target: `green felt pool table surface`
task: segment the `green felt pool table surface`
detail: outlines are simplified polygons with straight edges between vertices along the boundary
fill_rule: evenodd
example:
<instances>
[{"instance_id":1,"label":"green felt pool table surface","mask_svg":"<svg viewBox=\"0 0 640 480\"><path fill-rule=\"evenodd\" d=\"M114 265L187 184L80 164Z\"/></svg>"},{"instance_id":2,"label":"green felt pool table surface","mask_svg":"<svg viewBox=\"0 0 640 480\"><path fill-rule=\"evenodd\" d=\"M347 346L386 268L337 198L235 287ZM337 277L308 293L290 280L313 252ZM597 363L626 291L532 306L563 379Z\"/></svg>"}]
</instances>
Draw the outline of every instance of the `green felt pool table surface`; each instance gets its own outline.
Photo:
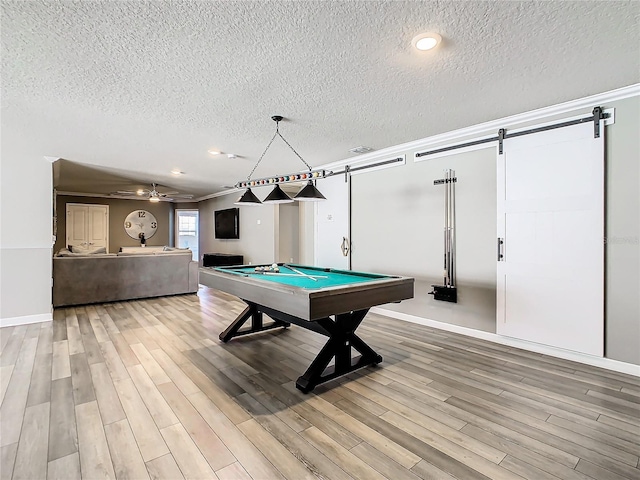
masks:
<instances>
[{"instance_id":1,"label":"green felt pool table surface","mask_svg":"<svg viewBox=\"0 0 640 480\"><path fill-rule=\"evenodd\" d=\"M264 281L278 283L306 289L318 289L362 283L391 278L394 277L385 275L307 266L292 264L278 264L280 272L276 273L268 271L264 273L255 271L256 266L246 266L220 267L214 269L218 271ZM268 265L261 265L258 267L268 267Z\"/></svg>"}]
</instances>

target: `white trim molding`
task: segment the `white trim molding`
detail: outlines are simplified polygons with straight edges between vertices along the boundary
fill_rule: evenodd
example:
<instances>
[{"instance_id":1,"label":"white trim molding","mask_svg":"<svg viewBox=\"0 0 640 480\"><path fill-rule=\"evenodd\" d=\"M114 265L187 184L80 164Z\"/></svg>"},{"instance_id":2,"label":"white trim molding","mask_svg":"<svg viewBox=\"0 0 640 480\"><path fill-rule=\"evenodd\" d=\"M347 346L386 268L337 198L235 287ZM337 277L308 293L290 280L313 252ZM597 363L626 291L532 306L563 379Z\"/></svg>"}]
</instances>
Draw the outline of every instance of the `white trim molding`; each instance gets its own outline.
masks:
<instances>
[{"instance_id":1,"label":"white trim molding","mask_svg":"<svg viewBox=\"0 0 640 480\"><path fill-rule=\"evenodd\" d=\"M607 358L588 355L559 348L504 336L496 334L438 321L377 307L372 307L369 312L389 317L434 328L488 341L550 356L622 373L640 377L640 365L636 365Z\"/></svg>"},{"instance_id":2,"label":"white trim molding","mask_svg":"<svg viewBox=\"0 0 640 480\"><path fill-rule=\"evenodd\" d=\"M500 128L516 129L524 127L529 124L551 122L555 116L588 114L594 106L599 106L607 107L606 103L620 100L631 97L640 96L640 82L629 86L598 94L518 114L424 138L338 161L316 167L328 170L336 170L346 165L353 167L363 166L411 150L417 151L435 149L468 141L495 136ZM477 147L480 148L492 148L491 143ZM607 125L614 119L610 117L606 123ZM459 150L453 153L460 153Z\"/></svg>"},{"instance_id":3,"label":"white trim molding","mask_svg":"<svg viewBox=\"0 0 640 480\"><path fill-rule=\"evenodd\" d=\"M44 314L40 314L15 317L0 318L0 328L6 327L23 325L36 323L49 322L53 321L53 317L52 313L48 313Z\"/></svg>"},{"instance_id":4,"label":"white trim molding","mask_svg":"<svg viewBox=\"0 0 640 480\"><path fill-rule=\"evenodd\" d=\"M368 173L379 170L397 167L401 166L406 164L406 154L402 154L398 155L395 155L382 159L377 162L371 164L372 166L368 167L364 164L363 167L367 167L361 170L357 170L353 172L349 171L350 175L356 175ZM373 166L376 163L383 163L387 161L392 161L398 159L402 159L395 162L382 165ZM354 167L350 165L350 168Z\"/></svg>"}]
</instances>

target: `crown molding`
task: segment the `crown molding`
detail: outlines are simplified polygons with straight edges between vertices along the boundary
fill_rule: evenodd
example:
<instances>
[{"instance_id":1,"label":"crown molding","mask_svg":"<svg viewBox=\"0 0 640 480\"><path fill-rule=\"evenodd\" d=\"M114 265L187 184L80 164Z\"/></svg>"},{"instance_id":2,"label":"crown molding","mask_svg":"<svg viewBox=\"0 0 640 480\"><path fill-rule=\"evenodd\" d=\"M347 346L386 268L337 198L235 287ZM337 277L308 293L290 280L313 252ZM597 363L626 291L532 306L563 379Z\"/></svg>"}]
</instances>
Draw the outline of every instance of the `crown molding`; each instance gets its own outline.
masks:
<instances>
[{"instance_id":1,"label":"crown molding","mask_svg":"<svg viewBox=\"0 0 640 480\"><path fill-rule=\"evenodd\" d=\"M191 201L195 202L198 202L206 200L223 196L240 192L240 189L234 187L228 190L223 191L196 198Z\"/></svg>"},{"instance_id":2,"label":"crown molding","mask_svg":"<svg viewBox=\"0 0 640 480\"><path fill-rule=\"evenodd\" d=\"M66 196L89 197L100 198L119 199L128 200L145 201L149 202L149 198L142 197L136 196L131 196L115 195L95 193L76 192L62 191L57 191L56 194L58 196ZM174 203L178 203L174 200L168 200L164 198L160 198L158 202ZM192 202L197 201L194 199L180 199L188 202Z\"/></svg>"},{"instance_id":3,"label":"crown molding","mask_svg":"<svg viewBox=\"0 0 640 480\"><path fill-rule=\"evenodd\" d=\"M599 105L605 107L604 103L616 101L640 95L640 82L632 85L566 102L538 109L459 129L378 150L355 157L348 158L319 166L314 168L330 170L340 168L348 165L352 167L363 166L409 150L419 150L437 148L444 145L462 141L467 141L495 136L499 128L515 129L531 122L543 122L555 116L570 113L574 114L579 110L588 108L590 114L593 107Z\"/></svg>"}]
</instances>

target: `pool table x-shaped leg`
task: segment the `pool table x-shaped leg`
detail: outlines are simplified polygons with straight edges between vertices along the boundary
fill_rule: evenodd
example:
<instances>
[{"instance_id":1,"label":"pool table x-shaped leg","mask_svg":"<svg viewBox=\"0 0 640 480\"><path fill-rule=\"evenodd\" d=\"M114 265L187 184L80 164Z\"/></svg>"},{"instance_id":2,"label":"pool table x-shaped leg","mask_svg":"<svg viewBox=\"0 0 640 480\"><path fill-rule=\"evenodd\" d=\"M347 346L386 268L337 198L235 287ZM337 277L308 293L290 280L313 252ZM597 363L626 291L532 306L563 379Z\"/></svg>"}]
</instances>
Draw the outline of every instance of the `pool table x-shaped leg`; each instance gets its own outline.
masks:
<instances>
[{"instance_id":1,"label":"pool table x-shaped leg","mask_svg":"<svg viewBox=\"0 0 640 480\"><path fill-rule=\"evenodd\" d=\"M366 366L381 363L383 358L354 333L367 314L368 309L360 310L347 313L334 315L335 319L327 317L314 321L309 321L263 306L244 300L249 305L226 330L219 337L224 343L235 337L279 327L287 327L292 323L329 337L326 343L303 375L297 379L296 387L304 393L310 392L318 385ZM262 313L266 314L274 320L273 324L264 326L262 322ZM244 330L239 330L245 322L252 318L252 327ZM361 354L352 358L352 348ZM335 358L334 365L328 365Z\"/></svg>"}]
</instances>

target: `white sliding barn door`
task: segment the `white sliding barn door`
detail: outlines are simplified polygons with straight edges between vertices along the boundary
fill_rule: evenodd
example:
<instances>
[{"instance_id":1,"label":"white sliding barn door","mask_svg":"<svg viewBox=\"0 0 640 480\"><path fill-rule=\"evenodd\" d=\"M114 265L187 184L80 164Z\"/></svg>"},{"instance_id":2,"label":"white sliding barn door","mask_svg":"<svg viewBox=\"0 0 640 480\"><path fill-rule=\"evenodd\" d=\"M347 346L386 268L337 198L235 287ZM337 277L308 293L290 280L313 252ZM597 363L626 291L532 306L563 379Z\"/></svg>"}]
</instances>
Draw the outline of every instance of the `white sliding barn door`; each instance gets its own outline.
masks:
<instances>
[{"instance_id":1,"label":"white sliding barn door","mask_svg":"<svg viewBox=\"0 0 640 480\"><path fill-rule=\"evenodd\" d=\"M497 333L503 335L598 356L604 356L604 122L600 126L600 137L595 139L593 122L581 124L505 139L503 154L498 156L498 237L505 240L502 248L503 258L497 263Z\"/></svg>"},{"instance_id":2,"label":"white sliding barn door","mask_svg":"<svg viewBox=\"0 0 640 480\"><path fill-rule=\"evenodd\" d=\"M318 182L318 188L326 198L326 200L317 202L315 216L315 265L323 267L342 269L349 269L351 252L350 237L350 204L349 183L350 179L343 174L339 174L326 178Z\"/></svg>"}]
</instances>

